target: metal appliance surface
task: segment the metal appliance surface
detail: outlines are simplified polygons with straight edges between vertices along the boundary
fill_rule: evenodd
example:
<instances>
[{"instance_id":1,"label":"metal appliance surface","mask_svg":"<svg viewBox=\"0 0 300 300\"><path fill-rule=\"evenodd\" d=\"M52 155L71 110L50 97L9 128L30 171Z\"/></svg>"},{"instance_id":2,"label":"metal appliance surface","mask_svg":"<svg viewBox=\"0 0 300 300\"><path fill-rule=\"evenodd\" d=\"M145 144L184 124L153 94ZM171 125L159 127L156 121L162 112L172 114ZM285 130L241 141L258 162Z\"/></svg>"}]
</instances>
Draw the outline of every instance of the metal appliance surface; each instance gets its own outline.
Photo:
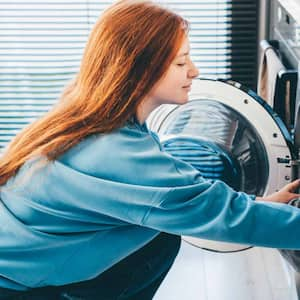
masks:
<instances>
[{"instance_id":1,"label":"metal appliance surface","mask_svg":"<svg viewBox=\"0 0 300 300\"><path fill-rule=\"evenodd\" d=\"M292 96L290 100L291 113L293 117L292 124L290 124L290 128L293 141L298 160L300 157L299 153L300 145L300 78L299 74L300 66L300 0L274 0L270 2L271 22L269 32L269 39L278 44L277 48L281 56L281 60L288 70L289 74L296 73L296 78L290 82L290 89ZM294 178L299 178L300 176L299 168L295 168ZM298 165L299 161L295 163Z\"/></svg>"}]
</instances>

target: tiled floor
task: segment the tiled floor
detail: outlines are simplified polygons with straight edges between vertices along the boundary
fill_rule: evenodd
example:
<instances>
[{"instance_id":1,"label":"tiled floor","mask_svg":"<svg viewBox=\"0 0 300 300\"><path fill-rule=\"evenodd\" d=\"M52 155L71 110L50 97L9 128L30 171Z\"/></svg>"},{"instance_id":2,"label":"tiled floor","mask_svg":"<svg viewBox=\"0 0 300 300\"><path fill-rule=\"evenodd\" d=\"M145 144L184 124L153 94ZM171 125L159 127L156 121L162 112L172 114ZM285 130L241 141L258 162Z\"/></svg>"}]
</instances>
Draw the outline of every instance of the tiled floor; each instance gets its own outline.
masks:
<instances>
[{"instance_id":1,"label":"tiled floor","mask_svg":"<svg viewBox=\"0 0 300 300\"><path fill-rule=\"evenodd\" d=\"M286 264L276 250L264 248L253 248L244 252L225 254L218 254L199 249L190 245L183 241L180 251L172 268L165 279L153 300L297 300L296 292L291 269Z\"/></svg>"}]
</instances>

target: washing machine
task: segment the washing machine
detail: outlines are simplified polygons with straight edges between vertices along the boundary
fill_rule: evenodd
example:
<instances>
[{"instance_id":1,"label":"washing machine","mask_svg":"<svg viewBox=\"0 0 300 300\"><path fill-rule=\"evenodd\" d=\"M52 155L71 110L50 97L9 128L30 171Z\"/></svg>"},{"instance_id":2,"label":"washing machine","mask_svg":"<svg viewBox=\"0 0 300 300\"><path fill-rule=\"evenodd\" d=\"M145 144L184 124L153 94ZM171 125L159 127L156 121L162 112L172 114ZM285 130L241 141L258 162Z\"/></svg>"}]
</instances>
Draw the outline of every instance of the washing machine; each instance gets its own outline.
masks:
<instances>
[{"instance_id":1,"label":"washing machine","mask_svg":"<svg viewBox=\"0 0 300 300\"><path fill-rule=\"evenodd\" d=\"M283 122L267 103L252 91L235 82L231 81L204 79L195 79L193 83L188 103L181 105L163 105L153 111L147 120L148 128L157 133L164 148L170 154L191 164L206 178L212 180L221 179L236 190L260 196L271 194L293 180L297 176L298 160L298 152L294 145L293 138ZM205 240L198 238L183 236L184 240L198 247L220 252L231 252L244 250L252 246Z\"/></svg>"}]
</instances>

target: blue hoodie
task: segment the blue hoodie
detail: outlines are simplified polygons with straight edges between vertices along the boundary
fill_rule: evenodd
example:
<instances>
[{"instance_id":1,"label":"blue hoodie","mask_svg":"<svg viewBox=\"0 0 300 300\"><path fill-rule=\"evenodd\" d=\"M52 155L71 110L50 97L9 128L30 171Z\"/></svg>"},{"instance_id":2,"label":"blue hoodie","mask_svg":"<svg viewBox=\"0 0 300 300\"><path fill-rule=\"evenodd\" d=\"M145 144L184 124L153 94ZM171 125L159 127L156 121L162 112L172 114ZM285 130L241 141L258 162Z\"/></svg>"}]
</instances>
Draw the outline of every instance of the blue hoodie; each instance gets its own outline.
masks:
<instances>
[{"instance_id":1,"label":"blue hoodie","mask_svg":"<svg viewBox=\"0 0 300 300\"><path fill-rule=\"evenodd\" d=\"M278 248L300 249L300 209L283 204L253 201L254 197L241 192L236 192L221 181L211 181L203 179L197 170L188 164L171 156L163 151L156 135L148 131L147 126L129 122L126 126L109 134L90 136L66 152L58 159L45 165L39 166L39 160L31 160L24 164L15 177L11 178L1 189L0 230L0 286L18 290L49 285L62 285L91 279L147 243L162 231L180 235L187 235L207 239Z\"/></svg>"}]
</instances>

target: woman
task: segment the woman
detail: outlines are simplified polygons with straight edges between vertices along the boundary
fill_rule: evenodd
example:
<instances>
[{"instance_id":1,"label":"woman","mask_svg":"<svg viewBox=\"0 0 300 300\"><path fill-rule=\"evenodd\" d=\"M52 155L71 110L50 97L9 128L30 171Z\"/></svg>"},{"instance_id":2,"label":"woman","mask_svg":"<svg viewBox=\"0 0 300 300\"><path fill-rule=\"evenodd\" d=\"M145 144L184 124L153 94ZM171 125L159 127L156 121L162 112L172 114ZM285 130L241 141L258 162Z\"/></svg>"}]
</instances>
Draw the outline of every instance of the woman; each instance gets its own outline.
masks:
<instances>
[{"instance_id":1,"label":"woman","mask_svg":"<svg viewBox=\"0 0 300 300\"><path fill-rule=\"evenodd\" d=\"M300 214L296 208L274 202L287 202L299 195L293 192L299 187L299 180L287 185L282 190L263 199L233 190L221 181L212 182L203 179L193 167L166 154L161 148L156 136L148 131L145 121L151 110L164 103L185 104L193 80L199 73L190 59L187 22L175 13L147 1L120 1L109 8L95 25L87 44L79 73L73 83L68 86L57 105L43 117L29 126L12 141L0 162L1 205L0 214L0 299L151 299L171 266L179 249L181 234L210 239L279 248L300 249Z\"/></svg>"}]
</instances>

